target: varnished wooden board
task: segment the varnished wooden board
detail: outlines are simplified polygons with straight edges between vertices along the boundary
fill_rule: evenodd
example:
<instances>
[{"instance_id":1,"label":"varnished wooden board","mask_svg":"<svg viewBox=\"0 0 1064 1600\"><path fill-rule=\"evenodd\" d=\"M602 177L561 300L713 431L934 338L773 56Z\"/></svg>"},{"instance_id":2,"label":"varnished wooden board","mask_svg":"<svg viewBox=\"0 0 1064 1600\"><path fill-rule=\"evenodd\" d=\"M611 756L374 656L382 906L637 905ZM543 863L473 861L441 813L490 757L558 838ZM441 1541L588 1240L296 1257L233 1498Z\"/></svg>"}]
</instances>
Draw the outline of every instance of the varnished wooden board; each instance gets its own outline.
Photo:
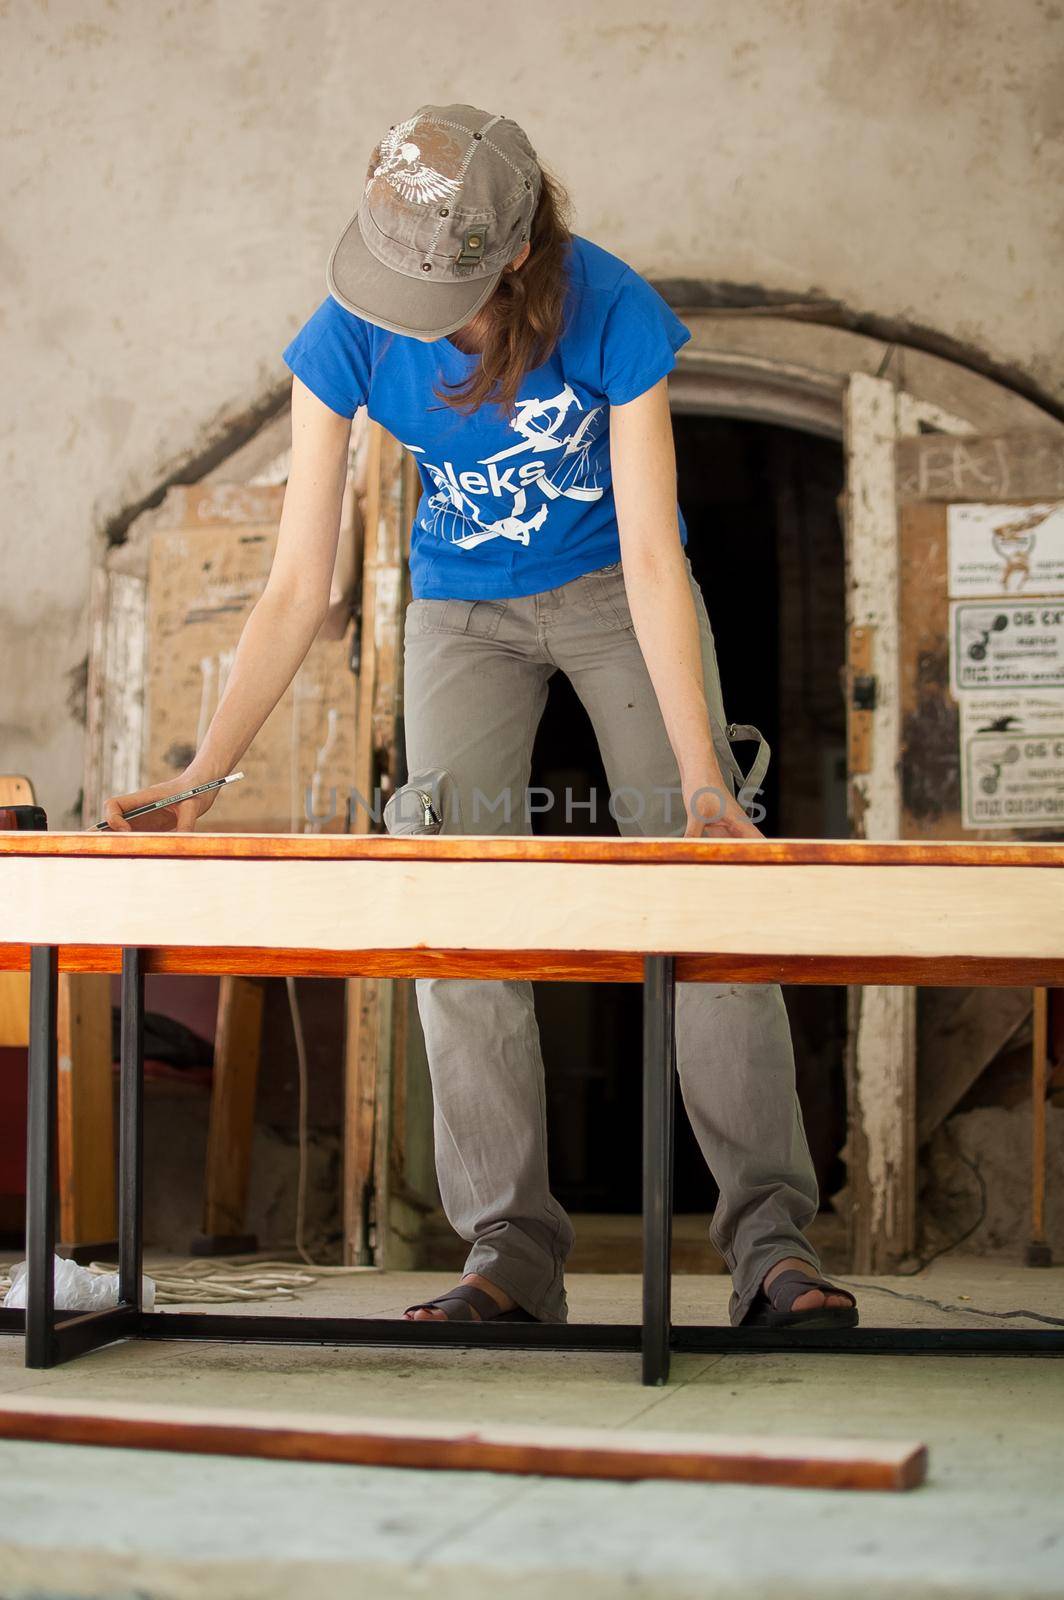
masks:
<instances>
[{"instance_id":1,"label":"varnished wooden board","mask_svg":"<svg viewBox=\"0 0 1064 1600\"><path fill-rule=\"evenodd\" d=\"M462 977L588 982L642 982L644 962L642 953L544 950L476 951L445 949L383 950L379 949L325 950L249 946L244 948L142 946L143 970L150 973L268 976L346 977L356 974L387 978ZM911 985L920 983L945 987L983 985L1064 986L1064 955L1031 959L956 956L939 958L782 955L767 956L736 952L719 955L678 955L674 971L678 982ZM121 972L121 946L59 944L59 970L73 972ZM0 971L29 972L30 945L0 943Z\"/></svg>"},{"instance_id":2,"label":"varnished wooden board","mask_svg":"<svg viewBox=\"0 0 1064 1600\"><path fill-rule=\"evenodd\" d=\"M664 1433L391 1421L374 1418L338 1418L299 1413L228 1410L6 1397L0 1407L0 1437L61 1443L390 1467L630 1480L657 1479L839 1489L906 1490L924 1483L927 1465L927 1447L914 1442Z\"/></svg>"},{"instance_id":3,"label":"varnished wooden board","mask_svg":"<svg viewBox=\"0 0 1064 1600\"><path fill-rule=\"evenodd\" d=\"M913 958L1055 959L1064 956L1064 875L1026 866L904 866L758 865L680 863L346 859L302 860L26 857L0 856L0 941L11 943L283 948L328 950L375 949L553 950Z\"/></svg>"},{"instance_id":4,"label":"varnished wooden board","mask_svg":"<svg viewBox=\"0 0 1064 1600\"><path fill-rule=\"evenodd\" d=\"M997 866L1064 867L1064 843L883 841L799 839L760 840L605 837L460 835L308 834L176 832L116 834L92 831L81 832L0 832L0 860L7 856L243 859L502 861L547 861L581 863L690 863L710 867L726 863L757 865L918 866Z\"/></svg>"}]
</instances>

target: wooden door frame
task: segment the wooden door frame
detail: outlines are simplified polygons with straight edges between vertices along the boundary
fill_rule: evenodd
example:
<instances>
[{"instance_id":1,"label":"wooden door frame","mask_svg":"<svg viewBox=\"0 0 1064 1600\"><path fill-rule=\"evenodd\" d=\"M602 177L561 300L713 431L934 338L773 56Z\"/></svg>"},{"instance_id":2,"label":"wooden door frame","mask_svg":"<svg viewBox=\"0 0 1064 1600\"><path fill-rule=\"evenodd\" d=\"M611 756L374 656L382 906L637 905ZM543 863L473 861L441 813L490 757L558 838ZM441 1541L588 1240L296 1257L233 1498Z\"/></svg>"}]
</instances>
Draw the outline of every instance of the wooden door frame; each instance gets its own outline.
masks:
<instances>
[{"instance_id":1,"label":"wooden door frame","mask_svg":"<svg viewBox=\"0 0 1064 1600\"><path fill-rule=\"evenodd\" d=\"M876 729L867 770L853 771L855 718L850 718L850 807L864 837L900 838L901 802L898 696L898 527L895 449L898 440L928 431L956 435L1037 429L1064 432L1064 424L997 382L943 358L839 329L782 316L691 311L677 305L693 334L669 383L673 411L756 421L835 439L845 451L856 451L853 471L847 458L847 625L852 659L854 637L867 646L871 673L885 689L864 731ZM915 990L866 987L849 991L847 1182L845 1200L852 1271L884 1271L898 1265L914 1249L916 1226L916 1107ZM866 557L864 611L854 601L851 556L859 541ZM869 556L873 587L882 591L869 607Z\"/></svg>"}]
</instances>

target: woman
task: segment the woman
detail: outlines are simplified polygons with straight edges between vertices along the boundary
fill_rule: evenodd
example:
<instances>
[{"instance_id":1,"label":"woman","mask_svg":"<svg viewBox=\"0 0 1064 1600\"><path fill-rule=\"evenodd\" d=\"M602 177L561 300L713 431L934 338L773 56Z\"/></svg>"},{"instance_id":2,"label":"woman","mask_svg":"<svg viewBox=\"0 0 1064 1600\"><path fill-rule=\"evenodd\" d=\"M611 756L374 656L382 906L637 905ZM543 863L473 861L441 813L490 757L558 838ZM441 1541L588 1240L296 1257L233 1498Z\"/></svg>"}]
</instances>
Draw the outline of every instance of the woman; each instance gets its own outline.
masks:
<instances>
[{"instance_id":1,"label":"woman","mask_svg":"<svg viewBox=\"0 0 1064 1600\"><path fill-rule=\"evenodd\" d=\"M514 121L456 104L426 107L390 129L372 155L360 206L330 255L327 297L283 352L292 373L292 464L270 581L246 624L222 700L181 787L231 771L288 685L323 621L336 546L351 419L361 404L415 454L424 488L412 533L404 648L407 779L384 810L389 831L530 832L525 805L532 743L554 670L567 674L590 715L610 783L612 809L624 834L762 837L740 802L706 607L684 549L666 379L689 332L650 286L622 261L566 229L562 196ZM433 1083L437 1169L444 1209L471 1248L462 1280L450 1293L407 1311L410 1318L566 1320L563 1269L574 1233L548 1186L542 1062L530 981L422 979L415 986ZM795 1092L791 1039L779 986L677 985L677 1062L686 1109L721 1194L710 1233L733 1275L732 1324L855 1324L855 1297L824 1281L804 1231L817 1211L817 1188ZM107 802L106 821L120 830L123 810L167 790L162 785ZM191 827L213 802L214 792L179 807L177 826Z\"/></svg>"}]
</instances>

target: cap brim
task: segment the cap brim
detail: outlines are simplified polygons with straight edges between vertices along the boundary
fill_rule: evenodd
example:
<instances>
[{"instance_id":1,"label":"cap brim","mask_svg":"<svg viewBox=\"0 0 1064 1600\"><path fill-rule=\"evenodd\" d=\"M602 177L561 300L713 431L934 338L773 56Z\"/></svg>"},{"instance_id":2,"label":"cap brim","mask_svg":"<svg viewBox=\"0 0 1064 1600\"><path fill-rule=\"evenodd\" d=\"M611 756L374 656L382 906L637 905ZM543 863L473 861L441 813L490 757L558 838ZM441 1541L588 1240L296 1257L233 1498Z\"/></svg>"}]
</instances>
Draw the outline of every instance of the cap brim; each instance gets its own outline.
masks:
<instances>
[{"instance_id":1,"label":"cap brim","mask_svg":"<svg viewBox=\"0 0 1064 1600\"><path fill-rule=\"evenodd\" d=\"M326 275L328 290L347 310L389 331L427 341L442 338L464 326L489 299L501 277L503 271L459 282L427 282L407 276L382 264L367 247L355 214L335 245L329 259Z\"/></svg>"}]
</instances>

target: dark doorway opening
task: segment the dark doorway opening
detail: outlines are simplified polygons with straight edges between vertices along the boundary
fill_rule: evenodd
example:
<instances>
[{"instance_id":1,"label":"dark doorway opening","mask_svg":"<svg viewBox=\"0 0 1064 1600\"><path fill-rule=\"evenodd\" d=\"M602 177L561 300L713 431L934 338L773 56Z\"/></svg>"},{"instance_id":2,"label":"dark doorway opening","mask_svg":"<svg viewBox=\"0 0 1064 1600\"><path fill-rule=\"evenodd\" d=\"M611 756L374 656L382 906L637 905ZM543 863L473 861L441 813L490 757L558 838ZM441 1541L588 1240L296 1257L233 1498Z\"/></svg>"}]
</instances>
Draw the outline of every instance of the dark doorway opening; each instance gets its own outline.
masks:
<instances>
[{"instance_id":1,"label":"dark doorway opening","mask_svg":"<svg viewBox=\"0 0 1064 1600\"><path fill-rule=\"evenodd\" d=\"M714 630L726 715L759 726L774 751L761 803L767 810L761 829L770 837L846 837L845 716L841 675L845 648L843 543L839 506L844 470L839 443L780 427L695 414L674 416L679 498L688 530L687 550ZM546 1069L550 1158L554 1191L570 1212L632 1214L641 1210L641 990L639 985L536 983L535 992ZM845 990L792 985L784 990L794 1038L799 1096L824 1206L845 1180L840 1154L845 1135ZM567 827L561 810L536 815L536 833L618 833L607 808L608 788L590 723L567 679L557 673L537 736L530 782L559 795L567 788L581 799L598 790L597 825L589 829L585 807ZM678 1098L675 1205L680 1214L711 1212L717 1195ZM754 750L749 745L737 751L748 762Z\"/></svg>"}]
</instances>

